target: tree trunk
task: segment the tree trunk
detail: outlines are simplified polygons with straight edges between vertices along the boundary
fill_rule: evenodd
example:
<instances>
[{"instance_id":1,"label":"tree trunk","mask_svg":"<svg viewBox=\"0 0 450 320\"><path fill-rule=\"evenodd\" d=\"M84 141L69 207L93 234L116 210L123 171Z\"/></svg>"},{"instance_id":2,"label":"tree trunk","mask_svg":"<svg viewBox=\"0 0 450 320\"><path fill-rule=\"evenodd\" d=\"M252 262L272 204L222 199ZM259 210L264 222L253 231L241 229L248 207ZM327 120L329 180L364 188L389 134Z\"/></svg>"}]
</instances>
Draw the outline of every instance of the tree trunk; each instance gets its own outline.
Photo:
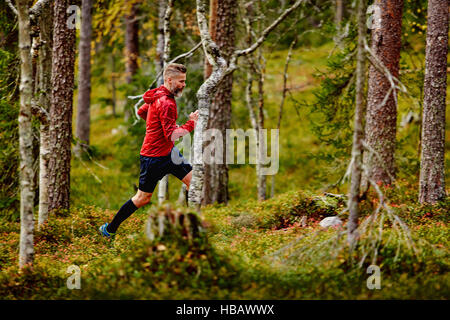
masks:
<instances>
[{"instance_id":1,"label":"tree trunk","mask_svg":"<svg viewBox=\"0 0 450 320\"><path fill-rule=\"evenodd\" d=\"M209 25L209 33L211 37L212 40L216 42L217 38L217 20L218 0L210 0L210 4ZM212 67L207 58L205 56L204 77L205 80L211 75L212 71Z\"/></svg>"},{"instance_id":2,"label":"tree trunk","mask_svg":"<svg viewBox=\"0 0 450 320\"><path fill-rule=\"evenodd\" d=\"M236 11L238 4L236 0L227 0L221 1L211 0L210 31L212 40L216 43L222 53L224 58L228 61L235 48L235 23ZM217 128L222 134L222 140L224 147L226 144L226 129L229 129L231 125L231 109L232 89L233 79L231 73L223 79L218 88L210 108L210 114L207 126L207 129ZM205 175L203 195L203 203L208 204L216 202L221 203L227 203L229 199L228 190L228 166L224 160L223 163L214 163L205 165ZM212 69L208 62L205 71L205 76L209 76ZM216 159L219 158L226 159L226 148L223 148L223 153L221 158L218 154Z\"/></svg>"},{"instance_id":3,"label":"tree trunk","mask_svg":"<svg viewBox=\"0 0 450 320\"><path fill-rule=\"evenodd\" d=\"M397 108L397 98L396 91L390 92L391 85L385 74L372 65L369 72L368 91L365 137L365 141L379 156L366 152L364 155L364 165L368 168L367 177L363 176L362 188L367 189L369 179L386 184L392 184L392 180L395 176L395 159ZM399 64L401 44L401 32L402 20L403 0L376 0L374 4L379 6L381 13L381 21L378 28L372 30L372 41L371 46L373 52L395 78L399 76ZM385 102L384 99L388 95L390 96Z\"/></svg>"},{"instance_id":4,"label":"tree trunk","mask_svg":"<svg viewBox=\"0 0 450 320\"><path fill-rule=\"evenodd\" d=\"M343 4L343 0L335 0L335 24L339 26L342 21L343 17L343 8L344 10Z\"/></svg>"},{"instance_id":5,"label":"tree trunk","mask_svg":"<svg viewBox=\"0 0 450 320\"><path fill-rule=\"evenodd\" d=\"M39 81L39 106L48 112L50 110L51 98L52 49L53 35L53 6L50 4L43 8L42 14L39 19L40 35L40 39L42 43L39 50L39 63L38 67ZM39 171L39 203L38 228L47 221L48 217L48 163L51 152L49 125L50 118L46 121L40 123L40 148Z\"/></svg>"},{"instance_id":6,"label":"tree trunk","mask_svg":"<svg viewBox=\"0 0 450 320\"><path fill-rule=\"evenodd\" d=\"M125 51L126 59L126 81L128 84L132 82L132 78L136 73L138 69L139 45L139 40L138 36L139 28L139 21L137 20L138 8L138 4L134 2L131 6L131 10L129 14L125 18L126 23L125 44L126 47ZM131 109L126 107L124 114L125 121L127 121L131 115Z\"/></svg>"},{"instance_id":7,"label":"tree trunk","mask_svg":"<svg viewBox=\"0 0 450 320\"><path fill-rule=\"evenodd\" d=\"M70 29L67 24L67 10L69 3L67 0L55 0L54 5L52 68L52 100L50 114L50 133L52 149L51 156L49 162L49 211L60 209L68 209L70 206L70 171L71 155L72 121L75 48L75 28Z\"/></svg>"},{"instance_id":8,"label":"tree trunk","mask_svg":"<svg viewBox=\"0 0 450 320\"><path fill-rule=\"evenodd\" d=\"M81 152L82 149L87 150L90 143L90 105L91 83L91 49L92 27L92 16L91 12L92 8L92 0L82 0L81 24L81 28L79 46L79 52L78 101L77 110L76 135L79 140L77 144L77 149Z\"/></svg>"},{"instance_id":9,"label":"tree trunk","mask_svg":"<svg viewBox=\"0 0 450 320\"><path fill-rule=\"evenodd\" d=\"M156 50L156 72L158 75L160 71L164 69L164 52L165 48L164 43L165 45L164 38L164 19L167 6L167 0L159 0L158 19L158 32ZM162 85L164 81L162 74L157 81L157 85L158 87Z\"/></svg>"},{"instance_id":10,"label":"tree trunk","mask_svg":"<svg viewBox=\"0 0 450 320\"><path fill-rule=\"evenodd\" d=\"M262 50L260 46L259 50L258 65L258 121L257 144L257 162L256 166L258 199L261 200L266 200L266 175L262 174L261 170L263 166L263 159L265 154L266 148L266 143L265 138L263 134L264 126L264 91L265 69L265 63L264 59L262 55Z\"/></svg>"},{"instance_id":11,"label":"tree trunk","mask_svg":"<svg viewBox=\"0 0 450 320\"><path fill-rule=\"evenodd\" d=\"M446 196L445 185L445 120L446 104L447 70L448 39L449 23L448 16L449 4L447 0L429 0L428 5L428 16L426 46L426 60L424 84L424 98L422 124L422 143L419 198L420 203L435 203Z\"/></svg>"},{"instance_id":12,"label":"tree trunk","mask_svg":"<svg viewBox=\"0 0 450 320\"><path fill-rule=\"evenodd\" d=\"M156 58L161 60L157 61L157 65L162 66L162 69L164 69L169 60L171 51L170 44L170 21L173 9L173 0L169 0L167 1L161 1L159 5L164 5L164 11L160 8L159 12L162 14L158 16L163 20L158 22L158 26L162 24L162 29L163 37L159 37L158 40L163 42L162 45L162 57L160 53ZM158 185L158 201L161 205L165 200L169 199L169 176L165 175L160 181ZM162 85L164 80L162 76L158 80L159 84L158 86ZM161 48L161 43L156 46Z\"/></svg>"},{"instance_id":13,"label":"tree trunk","mask_svg":"<svg viewBox=\"0 0 450 320\"><path fill-rule=\"evenodd\" d=\"M116 73L115 56L113 52L112 52L110 56L111 70L111 97L112 111L114 116L116 116L117 99L116 94L116 78L117 74Z\"/></svg>"},{"instance_id":14,"label":"tree trunk","mask_svg":"<svg viewBox=\"0 0 450 320\"><path fill-rule=\"evenodd\" d=\"M31 43L30 32L30 20L28 10L28 1L24 0L18 0L17 3L19 38L19 49L21 65L20 86L20 109L18 121L19 127L20 175L20 218L21 222L20 237L19 260L19 267L21 268L27 264L32 264L34 259L33 235L34 223L33 213L34 197L34 184L32 132L31 117L32 81Z\"/></svg>"},{"instance_id":15,"label":"tree trunk","mask_svg":"<svg viewBox=\"0 0 450 320\"><path fill-rule=\"evenodd\" d=\"M358 225L359 205L359 198L362 169L362 160L363 148L362 144L363 136L363 120L365 108L364 103L365 66L365 58L364 41L366 34L365 16L366 8L366 0L358 0L357 16L358 30L358 49L357 53L356 80L355 116L354 121L354 127L352 153L351 170L351 181L348 205L349 211L349 218L347 228L348 233L347 236L350 247L353 248L358 238L358 234L357 229Z\"/></svg>"}]
</instances>

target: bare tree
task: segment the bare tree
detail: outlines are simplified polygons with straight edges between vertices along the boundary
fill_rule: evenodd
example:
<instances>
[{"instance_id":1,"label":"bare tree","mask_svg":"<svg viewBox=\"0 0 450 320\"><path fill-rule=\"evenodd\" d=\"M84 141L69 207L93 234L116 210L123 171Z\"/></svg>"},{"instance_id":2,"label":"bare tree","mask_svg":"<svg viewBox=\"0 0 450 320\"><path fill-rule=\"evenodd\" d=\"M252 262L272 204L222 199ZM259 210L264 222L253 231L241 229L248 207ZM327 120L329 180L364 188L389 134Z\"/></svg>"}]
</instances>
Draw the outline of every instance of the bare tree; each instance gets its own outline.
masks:
<instances>
[{"instance_id":1,"label":"bare tree","mask_svg":"<svg viewBox=\"0 0 450 320\"><path fill-rule=\"evenodd\" d=\"M202 202L202 194L204 170L202 158L203 136L209 117L209 111L213 95L222 80L237 69L237 62L238 58L252 53L264 42L270 32L274 29L292 12L300 6L304 1L298 0L281 14L276 20L267 27L253 44L244 50L235 50L230 57L229 62L226 61L217 45L211 38L208 31L208 24L205 15L205 0L197 0L197 19L204 51L213 70L210 76L200 87L197 93L198 103L199 117L194 135L193 173L189 191L189 201L190 205L196 208L197 212L200 212L200 206Z\"/></svg>"},{"instance_id":2,"label":"bare tree","mask_svg":"<svg viewBox=\"0 0 450 320\"><path fill-rule=\"evenodd\" d=\"M366 34L365 18L366 6L366 0L358 0L357 16L358 32L358 41L356 75L356 87L355 110L354 127L352 153L351 164L351 181L348 204L349 211L348 230L348 241L351 247L353 247L358 237L357 229L358 225L359 205L359 198L362 170L363 140L363 121L365 109L364 95L365 75L365 55L364 42Z\"/></svg>"},{"instance_id":3,"label":"bare tree","mask_svg":"<svg viewBox=\"0 0 450 320\"><path fill-rule=\"evenodd\" d=\"M448 32L449 28L449 4L448 0L428 0L428 14L426 48L426 59L424 86L424 96L422 126L422 143L419 199L420 203L434 203L446 197L445 184L445 123L446 101L447 77Z\"/></svg>"},{"instance_id":4,"label":"bare tree","mask_svg":"<svg viewBox=\"0 0 450 320\"><path fill-rule=\"evenodd\" d=\"M257 51L258 54L256 58L253 53L247 56L248 63L250 67L247 72L247 81L246 94L247 106L249 113L252 126L256 133L255 138L257 152L256 157L257 196L259 200L266 200L266 176L262 174L262 164L263 154L265 150L265 142L261 134L264 127L264 93L265 67L266 63L262 51L262 46L260 46ZM246 39L250 46L253 40L252 33L254 33L252 22L252 20L256 20L253 6L249 4L246 7L246 14L244 19L247 32ZM257 104L257 112L255 112L254 107L255 102L252 96L252 82L256 80L258 93ZM259 2L256 6L257 9L256 16L262 16ZM261 19L259 19L258 28L261 33Z\"/></svg>"},{"instance_id":5,"label":"bare tree","mask_svg":"<svg viewBox=\"0 0 450 320\"><path fill-rule=\"evenodd\" d=\"M292 42L289 48L285 63L283 77L283 87L282 96L280 104L278 119L277 124L277 130L280 130L281 126L281 122L283 113L283 109L286 97L286 95L288 91L287 85L288 73L288 68L291 58L293 49L295 46L297 42L297 35ZM276 174L272 175L271 188L271 197L274 197L275 193L275 180Z\"/></svg>"},{"instance_id":6,"label":"bare tree","mask_svg":"<svg viewBox=\"0 0 450 320\"><path fill-rule=\"evenodd\" d=\"M78 98L77 110L76 131L76 135L79 140L77 144L77 152L80 152L83 148L86 152L90 143L90 105L91 83L91 49L92 27L92 0L82 0L81 17L81 28L79 46L79 55Z\"/></svg>"},{"instance_id":7,"label":"bare tree","mask_svg":"<svg viewBox=\"0 0 450 320\"><path fill-rule=\"evenodd\" d=\"M387 76L372 64L369 71L366 123L365 132L365 141L380 157L375 157L370 153L365 153L363 161L367 169L367 177L363 175L362 188L367 189L369 179L385 184L390 184L395 176L395 160L394 156L396 143L397 99L397 91L393 89ZM372 32L371 48L376 57L387 67L391 75L398 78L401 43L402 12L403 8L403 0L376 0L373 4L379 8L380 17L375 16L375 23Z\"/></svg>"},{"instance_id":8,"label":"bare tree","mask_svg":"<svg viewBox=\"0 0 450 320\"><path fill-rule=\"evenodd\" d=\"M49 161L49 187L48 191L49 199L49 211L57 209L68 209L70 206L70 173L72 129L73 92L74 82L75 40L75 26L70 26L67 11L69 4L68 0L55 0L54 5L54 9L52 67L52 100L50 112L50 133L52 149Z\"/></svg>"}]
</instances>

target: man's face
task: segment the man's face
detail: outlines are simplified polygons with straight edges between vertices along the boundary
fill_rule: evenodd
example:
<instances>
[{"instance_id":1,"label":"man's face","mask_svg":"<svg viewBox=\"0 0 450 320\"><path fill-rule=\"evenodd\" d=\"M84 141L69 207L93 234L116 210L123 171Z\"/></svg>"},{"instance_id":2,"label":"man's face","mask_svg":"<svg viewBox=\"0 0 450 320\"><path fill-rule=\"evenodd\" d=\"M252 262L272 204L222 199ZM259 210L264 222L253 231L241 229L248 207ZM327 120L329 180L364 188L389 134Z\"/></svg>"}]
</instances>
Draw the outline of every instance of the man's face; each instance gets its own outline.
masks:
<instances>
[{"instance_id":1,"label":"man's face","mask_svg":"<svg viewBox=\"0 0 450 320\"><path fill-rule=\"evenodd\" d=\"M180 73L175 76L168 78L168 85L169 83L168 89L172 92L175 97L180 97L182 94L183 90L186 85L186 74Z\"/></svg>"}]
</instances>

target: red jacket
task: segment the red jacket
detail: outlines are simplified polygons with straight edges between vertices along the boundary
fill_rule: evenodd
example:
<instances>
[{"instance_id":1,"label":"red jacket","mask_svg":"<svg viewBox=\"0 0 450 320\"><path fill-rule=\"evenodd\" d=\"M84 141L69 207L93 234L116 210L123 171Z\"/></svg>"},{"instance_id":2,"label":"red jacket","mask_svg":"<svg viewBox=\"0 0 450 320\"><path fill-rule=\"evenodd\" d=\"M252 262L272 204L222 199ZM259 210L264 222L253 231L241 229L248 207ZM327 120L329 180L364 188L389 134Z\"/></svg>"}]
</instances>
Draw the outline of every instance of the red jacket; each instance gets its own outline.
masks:
<instances>
[{"instance_id":1,"label":"red jacket","mask_svg":"<svg viewBox=\"0 0 450 320\"><path fill-rule=\"evenodd\" d=\"M144 94L143 99L145 102L138 110L138 115L146 121L146 133L140 153L141 155L150 157L161 156L168 156L174 145L174 141L192 131L196 123L192 120L187 121L183 126L177 126L176 123L178 116L176 103L172 94L163 84L159 87L148 91Z\"/></svg>"}]
</instances>

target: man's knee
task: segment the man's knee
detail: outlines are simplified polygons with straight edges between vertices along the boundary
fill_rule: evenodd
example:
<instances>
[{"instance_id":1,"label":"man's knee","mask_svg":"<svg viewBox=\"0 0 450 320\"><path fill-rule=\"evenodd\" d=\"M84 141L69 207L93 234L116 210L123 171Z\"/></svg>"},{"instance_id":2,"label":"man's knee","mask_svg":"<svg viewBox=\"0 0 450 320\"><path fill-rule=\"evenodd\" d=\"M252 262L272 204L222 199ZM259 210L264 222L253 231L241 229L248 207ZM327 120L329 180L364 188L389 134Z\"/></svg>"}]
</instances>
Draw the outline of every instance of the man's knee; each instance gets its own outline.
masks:
<instances>
[{"instance_id":1,"label":"man's knee","mask_svg":"<svg viewBox=\"0 0 450 320\"><path fill-rule=\"evenodd\" d=\"M138 190L138 192L132 199L133 203L139 208L148 204L151 202L152 193L140 193Z\"/></svg>"}]
</instances>

